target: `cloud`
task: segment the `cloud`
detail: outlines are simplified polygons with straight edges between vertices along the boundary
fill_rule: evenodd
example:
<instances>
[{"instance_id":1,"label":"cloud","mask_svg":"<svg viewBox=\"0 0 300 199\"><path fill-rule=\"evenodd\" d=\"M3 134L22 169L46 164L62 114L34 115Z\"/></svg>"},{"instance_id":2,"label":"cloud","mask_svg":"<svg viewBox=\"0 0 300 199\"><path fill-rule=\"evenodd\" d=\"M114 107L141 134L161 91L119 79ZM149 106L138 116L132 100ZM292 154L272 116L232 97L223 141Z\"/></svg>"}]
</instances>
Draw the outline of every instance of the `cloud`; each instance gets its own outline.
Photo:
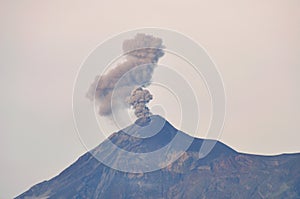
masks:
<instances>
[{"instance_id":1,"label":"cloud","mask_svg":"<svg viewBox=\"0 0 300 199\"><path fill-rule=\"evenodd\" d=\"M125 60L114 68L108 71L108 73L100 76L97 76L89 89L87 96L91 101L95 100L99 106L99 114L102 116L110 116L112 112L111 102L113 93L120 99L122 103L113 108L123 108L128 107L128 100L130 100L131 93L135 94L133 98L136 99L138 96L143 97L147 97L140 94L142 91L148 97L152 96L148 90L144 90L140 87L145 87L150 84L153 72L160 57L164 55L162 40L151 35L147 35L139 32L133 39L128 39L123 42L123 51L125 55ZM141 104L140 104L134 106L137 117L144 115L148 115L150 112L144 103L143 108Z\"/></svg>"},{"instance_id":2,"label":"cloud","mask_svg":"<svg viewBox=\"0 0 300 199\"><path fill-rule=\"evenodd\" d=\"M149 101L153 99L153 97L148 90L144 89L141 86L133 91L128 101L128 102L135 110L135 115L139 118L145 118L150 116L151 114L149 108L145 105L150 102Z\"/></svg>"}]
</instances>

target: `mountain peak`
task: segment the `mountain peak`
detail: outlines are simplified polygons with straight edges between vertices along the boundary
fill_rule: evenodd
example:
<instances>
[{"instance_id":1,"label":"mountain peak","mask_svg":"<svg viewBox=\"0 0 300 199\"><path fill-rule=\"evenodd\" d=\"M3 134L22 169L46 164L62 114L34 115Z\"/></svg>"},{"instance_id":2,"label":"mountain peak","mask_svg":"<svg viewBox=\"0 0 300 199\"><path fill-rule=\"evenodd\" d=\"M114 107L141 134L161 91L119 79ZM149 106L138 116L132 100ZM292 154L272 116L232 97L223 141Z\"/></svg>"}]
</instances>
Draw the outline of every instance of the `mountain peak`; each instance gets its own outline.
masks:
<instances>
[{"instance_id":1,"label":"mountain peak","mask_svg":"<svg viewBox=\"0 0 300 199\"><path fill-rule=\"evenodd\" d=\"M151 122L152 124L152 125L158 122L162 123L160 122L163 122L161 121L166 122L166 119L159 115L151 115L151 116L139 118L133 123L140 126L145 126L150 124Z\"/></svg>"},{"instance_id":2,"label":"mountain peak","mask_svg":"<svg viewBox=\"0 0 300 199\"><path fill-rule=\"evenodd\" d=\"M179 131L174 127L165 119L162 116L158 115L150 115L152 116L137 119L133 124L119 131L127 134L133 136L141 138L149 138L159 133L161 133L161 131L165 131L164 128L168 129L170 132L171 128L173 133L173 131Z\"/></svg>"},{"instance_id":3,"label":"mountain peak","mask_svg":"<svg viewBox=\"0 0 300 199\"><path fill-rule=\"evenodd\" d=\"M135 123L113 134L98 146L81 157L73 164L57 176L48 181L43 182L36 185L26 192L17 197L17 199L44 198L170 198L286 198L300 198L300 154L272 156L263 156L243 154L235 151L221 142L217 142L213 149L206 157L199 159L199 153L203 140L192 137L176 129L165 119L158 115L152 115L144 121L138 119ZM120 165L124 168L133 168L148 163L162 165L160 169L149 172L125 172L114 167ZM163 164L172 157L178 148L187 143L191 145L172 161L167 164ZM137 157L124 158L127 152L142 155ZM147 154L158 152L158 155L153 158L147 158ZM167 148L165 157L165 153L161 152L163 148ZM101 161L96 157L100 157Z\"/></svg>"}]
</instances>

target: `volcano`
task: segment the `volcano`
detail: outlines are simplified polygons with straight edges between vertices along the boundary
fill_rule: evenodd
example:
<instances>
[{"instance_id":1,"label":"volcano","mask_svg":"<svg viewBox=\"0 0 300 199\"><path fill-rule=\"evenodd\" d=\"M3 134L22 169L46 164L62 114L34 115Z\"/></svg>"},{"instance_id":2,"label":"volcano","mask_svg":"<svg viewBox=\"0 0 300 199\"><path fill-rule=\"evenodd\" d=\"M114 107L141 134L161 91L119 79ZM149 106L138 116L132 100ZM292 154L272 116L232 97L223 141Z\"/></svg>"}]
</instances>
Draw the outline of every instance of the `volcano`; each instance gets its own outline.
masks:
<instances>
[{"instance_id":1,"label":"volcano","mask_svg":"<svg viewBox=\"0 0 300 199\"><path fill-rule=\"evenodd\" d=\"M210 153L203 158L199 159L199 151L204 140L192 137L185 133L176 129L162 117L155 115L144 121L138 120L132 125L118 132L114 133L97 147L81 156L78 160L55 177L35 185L24 193L15 198L20 199L42 198L69 199L77 198L100 199L115 199L122 198L126 199L145 198L188 198L270 198L300 198L300 154L285 154L273 156L264 156L240 153L218 141ZM117 149L134 153L148 153L156 151L169 145L175 138L180 141L173 143L173 151L179 154L175 161L170 163L166 162L162 155L149 161L137 159L124 160ZM148 164L146 168L151 168L159 165L163 165L161 169L144 172L137 169L129 173L124 170L132 168L144 161ZM181 146L189 142L188 146L183 152ZM123 166L124 171L115 168L116 165ZM105 161L98 161L98 157ZM111 149L113 145L117 147ZM106 165L114 165L113 167Z\"/></svg>"}]
</instances>

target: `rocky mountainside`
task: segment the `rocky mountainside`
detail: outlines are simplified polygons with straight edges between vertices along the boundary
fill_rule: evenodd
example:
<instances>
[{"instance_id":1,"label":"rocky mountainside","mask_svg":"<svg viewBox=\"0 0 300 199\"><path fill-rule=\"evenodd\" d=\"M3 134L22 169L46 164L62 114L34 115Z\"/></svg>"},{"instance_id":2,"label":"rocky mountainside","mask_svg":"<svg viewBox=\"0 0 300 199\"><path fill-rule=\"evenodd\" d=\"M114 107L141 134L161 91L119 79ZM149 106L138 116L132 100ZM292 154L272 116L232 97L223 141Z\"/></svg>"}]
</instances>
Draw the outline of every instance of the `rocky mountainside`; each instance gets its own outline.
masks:
<instances>
[{"instance_id":1,"label":"rocky mountainside","mask_svg":"<svg viewBox=\"0 0 300 199\"><path fill-rule=\"evenodd\" d=\"M151 127L146 132L138 121L133 125L125 129L113 134L96 148L80 157L77 161L62 172L57 176L47 181L42 182L34 186L27 191L16 198L19 199L42 198L69 199L76 198L106 198L110 199L125 198L131 199L138 198L151 198L155 199L162 198L208 198L208 199L219 198L291 198L295 199L300 198L300 154L286 154L274 156L266 156L252 155L239 153L220 142L217 142L214 148L206 157L199 159L199 152L203 139L193 138L182 132L177 130L169 123L159 116L151 116L154 125L164 120L164 124L157 134L147 137L147 134L151 134ZM148 172L132 173L119 171L111 168L98 161L92 154L95 154L116 163L120 160L120 154L112 149L108 148L106 144L109 140L116 145L124 150L139 153L144 153L157 150L167 145L176 135L184 142L192 139L191 145L181 155L176 161L159 170ZM136 137L137 134L143 134L144 138ZM161 162L163 160L158 159L153 161ZM132 165L128 164L129 167L135 164L134 160Z\"/></svg>"}]
</instances>

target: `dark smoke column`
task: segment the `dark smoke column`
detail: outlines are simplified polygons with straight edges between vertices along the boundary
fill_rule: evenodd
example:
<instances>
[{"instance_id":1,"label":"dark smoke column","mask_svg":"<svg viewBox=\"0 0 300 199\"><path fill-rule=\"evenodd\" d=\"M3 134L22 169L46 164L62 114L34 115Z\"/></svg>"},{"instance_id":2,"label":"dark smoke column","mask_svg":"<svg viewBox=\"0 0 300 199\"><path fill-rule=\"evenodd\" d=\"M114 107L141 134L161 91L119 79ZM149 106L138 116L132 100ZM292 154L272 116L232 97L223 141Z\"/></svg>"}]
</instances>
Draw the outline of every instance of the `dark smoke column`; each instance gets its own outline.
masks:
<instances>
[{"instance_id":1,"label":"dark smoke column","mask_svg":"<svg viewBox=\"0 0 300 199\"><path fill-rule=\"evenodd\" d=\"M136 116L143 121L146 121L151 114L149 108L145 105L150 102L149 101L153 99L153 97L148 90L144 89L141 86L133 91L129 99L129 104L134 108Z\"/></svg>"}]
</instances>

